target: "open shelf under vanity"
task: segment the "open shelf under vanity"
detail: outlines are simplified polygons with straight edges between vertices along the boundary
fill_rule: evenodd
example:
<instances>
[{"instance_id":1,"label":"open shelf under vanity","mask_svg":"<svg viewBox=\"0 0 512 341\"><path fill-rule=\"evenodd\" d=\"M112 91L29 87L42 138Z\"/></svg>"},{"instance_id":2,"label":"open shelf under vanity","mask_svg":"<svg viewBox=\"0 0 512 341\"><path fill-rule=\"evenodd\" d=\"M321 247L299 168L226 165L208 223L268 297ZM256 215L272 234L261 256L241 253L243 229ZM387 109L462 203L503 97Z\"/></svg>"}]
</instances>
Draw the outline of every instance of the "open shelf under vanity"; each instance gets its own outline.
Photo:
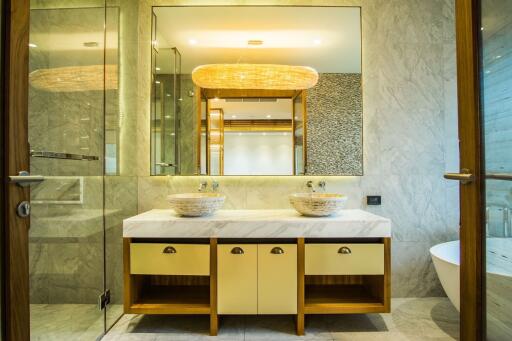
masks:
<instances>
[{"instance_id":1,"label":"open shelf under vanity","mask_svg":"<svg viewBox=\"0 0 512 341\"><path fill-rule=\"evenodd\" d=\"M305 291L304 314L343 314L366 313L378 313L386 311L386 305L383 293L384 275L364 276L306 276L305 283Z\"/></svg>"},{"instance_id":2,"label":"open shelf under vanity","mask_svg":"<svg viewBox=\"0 0 512 341\"><path fill-rule=\"evenodd\" d=\"M130 311L134 313L145 314L210 314L210 293L209 276L185 276L133 275L133 280L134 286L133 293L133 300L130 306Z\"/></svg>"}]
</instances>

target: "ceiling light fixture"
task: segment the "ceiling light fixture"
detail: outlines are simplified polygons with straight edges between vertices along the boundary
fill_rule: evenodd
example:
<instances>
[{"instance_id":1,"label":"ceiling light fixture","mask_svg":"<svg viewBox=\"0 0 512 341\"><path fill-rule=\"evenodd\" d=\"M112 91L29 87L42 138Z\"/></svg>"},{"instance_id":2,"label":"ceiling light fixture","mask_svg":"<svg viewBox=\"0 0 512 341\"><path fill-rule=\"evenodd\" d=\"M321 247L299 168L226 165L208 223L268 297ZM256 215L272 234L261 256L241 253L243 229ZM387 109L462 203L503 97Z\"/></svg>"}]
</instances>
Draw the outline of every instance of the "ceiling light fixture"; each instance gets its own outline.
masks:
<instances>
[{"instance_id":1,"label":"ceiling light fixture","mask_svg":"<svg viewBox=\"0 0 512 341\"><path fill-rule=\"evenodd\" d=\"M189 39L189 41L188 41L190 45L197 45L198 41L195 39Z\"/></svg>"},{"instance_id":2,"label":"ceiling light fixture","mask_svg":"<svg viewBox=\"0 0 512 341\"><path fill-rule=\"evenodd\" d=\"M316 39L312 42L316 45L320 45L322 43L321 39Z\"/></svg>"},{"instance_id":3,"label":"ceiling light fixture","mask_svg":"<svg viewBox=\"0 0 512 341\"><path fill-rule=\"evenodd\" d=\"M271 118L271 115L266 115L266 118Z\"/></svg>"},{"instance_id":4,"label":"ceiling light fixture","mask_svg":"<svg viewBox=\"0 0 512 341\"><path fill-rule=\"evenodd\" d=\"M73 66L44 69L37 69L29 74L29 81L32 86L39 89L52 92L68 92L114 90L118 88L118 69L117 65L112 64L102 65Z\"/></svg>"},{"instance_id":5,"label":"ceiling light fixture","mask_svg":"<svg viewBox=\"0 0 512 341\"><path fill-rule=\"evenodd\" d=\"M31 48L37 48L38 46L37 45L33 43L29 43L28 46Z\"/></svg>"},{"instance_id":6,"label":"ceiling light fixture","mask_svg":"<svg viewBox=\"0 0 512 341\"><path fill-rule=\"evenodd\" d=\"M316 85L318 81L318 75L317 71L310 67L300 66L269 64L209 64L196 67L192 72L192 78L194 83L202 88L221 89L242 89L297 90L302 90L310 88Z\"/></svg>"}]
</instances>

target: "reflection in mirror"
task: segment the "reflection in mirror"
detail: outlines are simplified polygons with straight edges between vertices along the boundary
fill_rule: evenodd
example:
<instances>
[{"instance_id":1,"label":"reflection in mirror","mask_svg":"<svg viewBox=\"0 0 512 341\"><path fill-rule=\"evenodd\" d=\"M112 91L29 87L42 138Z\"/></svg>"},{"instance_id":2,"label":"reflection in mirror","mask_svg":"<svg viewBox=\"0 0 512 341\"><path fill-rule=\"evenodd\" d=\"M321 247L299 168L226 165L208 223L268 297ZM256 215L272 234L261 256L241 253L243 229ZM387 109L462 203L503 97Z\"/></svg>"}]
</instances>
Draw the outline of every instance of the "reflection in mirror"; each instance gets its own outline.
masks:
<instances>
[{"instance_id":1,"label":"reflection in mirror","mask_svg":"<svg viewBox=\"0 0 512 341\"><path fill-rule=\"evenodd\" d=\"M360 7L256 7L244 6L240 7L154 7L152 40L151 175L362 175L362 112Z\"/></svg>"}]
</instances>

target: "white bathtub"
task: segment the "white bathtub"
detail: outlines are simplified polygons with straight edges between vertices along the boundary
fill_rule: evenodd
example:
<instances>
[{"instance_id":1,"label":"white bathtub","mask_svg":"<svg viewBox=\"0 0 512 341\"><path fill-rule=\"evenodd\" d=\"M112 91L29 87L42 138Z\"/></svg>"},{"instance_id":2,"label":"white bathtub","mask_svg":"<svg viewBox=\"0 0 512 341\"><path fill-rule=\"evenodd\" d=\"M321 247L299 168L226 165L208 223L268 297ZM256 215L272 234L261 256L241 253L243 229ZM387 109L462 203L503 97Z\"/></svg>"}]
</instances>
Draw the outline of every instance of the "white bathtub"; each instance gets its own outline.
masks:
<instances>
[{"instance_id":1,"label":"white bathtub","mask_svg":"<svg viewBox=\"0 0 512 341\"><path fill-rule=\"evenodd\" d=\"M496 304L502 306L504 301L512 300L512 238L488 238L486 256L488 312L492 306L494 297L496 297ZM460 280L459 276L460 260L460 242L457 240L450 242L444 243L433 246L430 250L434 265L441 283L447 295L455 307L460 311ZM497 289L491 291L490 288ZM501 299L501 304L497 301Z\"/></svg>"}]
</instances>

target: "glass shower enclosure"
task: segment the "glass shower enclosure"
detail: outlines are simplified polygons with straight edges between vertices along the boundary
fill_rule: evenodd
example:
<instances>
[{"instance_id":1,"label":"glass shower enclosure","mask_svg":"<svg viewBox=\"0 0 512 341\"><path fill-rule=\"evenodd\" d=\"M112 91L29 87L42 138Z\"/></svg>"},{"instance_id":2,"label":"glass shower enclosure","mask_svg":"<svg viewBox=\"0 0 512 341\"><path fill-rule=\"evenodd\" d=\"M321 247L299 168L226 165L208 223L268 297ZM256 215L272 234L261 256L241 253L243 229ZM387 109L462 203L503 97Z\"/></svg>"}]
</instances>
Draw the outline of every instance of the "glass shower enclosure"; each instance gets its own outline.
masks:
<instances>
[{"instance_id":1,"label":"glass shower enclosure","mask_svg":"<svg viewBox=\"0 0 512 341\"><path fill-rule=\"evenodd\" d=\"M115 205L113 188L118 190L122 183L117 164L119 141L119 31L120 9L117 5L98 0L68 1L42 1L32 0L30 13L29 112L30 173L44 176L45 181L31 188L31 200L32 210L29 235L31 334L34 340L96 340L122 315L122 218L134 213Z\"/></svg>"}]
</instances>

